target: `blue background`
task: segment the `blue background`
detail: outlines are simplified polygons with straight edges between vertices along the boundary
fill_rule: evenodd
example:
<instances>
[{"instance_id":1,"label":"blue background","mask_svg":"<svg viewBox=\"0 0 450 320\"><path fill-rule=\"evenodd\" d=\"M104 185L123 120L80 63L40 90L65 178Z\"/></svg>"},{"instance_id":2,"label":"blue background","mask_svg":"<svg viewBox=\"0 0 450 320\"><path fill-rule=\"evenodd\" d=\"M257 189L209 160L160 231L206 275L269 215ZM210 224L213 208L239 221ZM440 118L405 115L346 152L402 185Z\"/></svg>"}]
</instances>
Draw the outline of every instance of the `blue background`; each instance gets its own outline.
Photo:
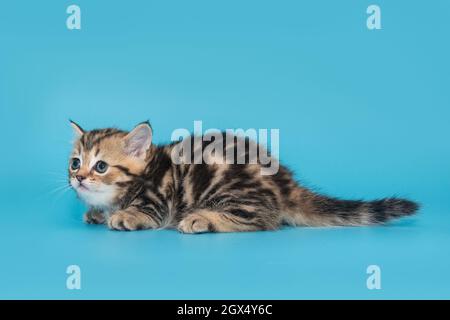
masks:
<instances>
[{"instance_id":1,"label":"blue background","mask_svg":"<svg viewBox=\"0 0 450 320\"><path fill-rule=\"evenodd\" d=\"M66 29L66 8L73 2L55 1L2 1L0 8L0 115L1 119L0 200L0 298L268 298L450 298L450 160L449 127L450 88L449 1L239 1L235 0L149 1L76 1L82 12L82 30ZM57 190L66 184L66 167L72 135L67 119L72 118L88 129L114 125L127 129L148 118L153 124L155 142L168 142L174 128L193 129L193 120L202 120L205 128L280 128L280 160L292 168L303 183L325 193L348 198L373 198L396 195L411 197L423 204L419 215L380 227L350 228L286 228L277 232L230 234L181 235L174 231L113 232L102 226L86 226L80 220L85 209L70 190ZM382 31L366 29L366 8L374 2L382 7ZM66 267L74 263L82 267L82 290L66 290ZM366 289L366 267L374 263L382 267L382 290Z\"/></svg>"}]
</instances>

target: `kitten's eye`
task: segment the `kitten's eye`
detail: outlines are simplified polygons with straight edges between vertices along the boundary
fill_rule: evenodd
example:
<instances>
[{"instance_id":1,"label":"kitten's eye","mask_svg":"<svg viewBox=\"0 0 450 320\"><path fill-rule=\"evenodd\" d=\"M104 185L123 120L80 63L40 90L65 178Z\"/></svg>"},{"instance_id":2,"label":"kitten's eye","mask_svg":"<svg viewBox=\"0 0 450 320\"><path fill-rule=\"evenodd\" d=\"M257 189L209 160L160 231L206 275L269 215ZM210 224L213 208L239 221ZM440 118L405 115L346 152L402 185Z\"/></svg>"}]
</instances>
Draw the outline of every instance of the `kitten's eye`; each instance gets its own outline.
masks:
<instances>
[{"instance_id":1,"label":"kitten's eye","mask_svg":"<svg viewBox=\"0 0 450 320\"><path fill-rule=\"evenodd\" d=\"M79 169L81 164L81 163L80 159L76 158L73 158L71 161L71 169L74 171Z\"/></svg>"},{"instance_id":2,"label":"kitten's eye","mask_svg":"<svg viewBox=\"0 0 450 320\"><path fill-rule=\"evenodd\" d=\"M98 161L95 166L95 170L99 173L105 173L108 168L108 164L106 162L102 161Z\"/></svg>"}]
</instances>

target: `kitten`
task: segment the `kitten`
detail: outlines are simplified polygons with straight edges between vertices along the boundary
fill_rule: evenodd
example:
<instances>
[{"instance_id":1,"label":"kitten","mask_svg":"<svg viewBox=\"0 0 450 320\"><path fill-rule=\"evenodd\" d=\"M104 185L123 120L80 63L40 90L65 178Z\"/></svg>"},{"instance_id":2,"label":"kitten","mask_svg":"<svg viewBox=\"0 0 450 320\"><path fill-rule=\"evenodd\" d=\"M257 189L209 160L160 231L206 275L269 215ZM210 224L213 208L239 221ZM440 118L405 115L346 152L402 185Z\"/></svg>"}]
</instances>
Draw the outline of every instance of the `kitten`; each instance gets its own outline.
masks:
<instances>
[{"instance_id":1,"label":"kitten","mask_svg":"<svg viewBox=\"0 0 450 320\"><path fill-rule=\"evenodd\" d=\"M152 145L152 129L149 123L145 122L138 125L130 132L110 128L90 131L85 131L76 123L70 122L77 136L69 164L69 180L79 197L91 207L84 217L85 223L104 224L115 230L127 230L175 228L184 233L223 232L274 230L285 224L300 226L352 226L380 224L394 218L411 215L418 209L418 203L398 198L388 198L372 201L342 200L317 194L301 186L294 180L290 171L281 165L275 175L264 175L260 174L261 162L251 162L247 147L256 145L247 139L245 155L246 164L174 164L172 152L181 142L164 145ZM240 138L233 137L230 143L224 144L224 149L237 151L236 145ZM203 142L201 147L206 147L210 142Z\"/></svg>"}]
</instances>

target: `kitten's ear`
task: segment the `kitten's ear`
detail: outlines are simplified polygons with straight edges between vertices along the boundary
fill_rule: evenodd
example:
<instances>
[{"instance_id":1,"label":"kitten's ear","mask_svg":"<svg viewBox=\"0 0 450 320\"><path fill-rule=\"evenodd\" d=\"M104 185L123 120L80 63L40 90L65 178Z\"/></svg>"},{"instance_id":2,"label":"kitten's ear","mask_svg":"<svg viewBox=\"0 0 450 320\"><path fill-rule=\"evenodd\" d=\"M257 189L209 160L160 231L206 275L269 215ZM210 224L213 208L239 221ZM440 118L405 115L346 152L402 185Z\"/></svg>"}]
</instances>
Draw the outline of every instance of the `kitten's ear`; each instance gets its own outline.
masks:
<instances>
[{"instance_id":1,"label":"kitten's ear","mask_svg":"<svg viewBox=\"0 0 450 320\"><path fill-rule=\"evenodd\" d=\"M70 123L76 136L76 138L78 138L82 136L85 132L78 124L71 120L69 120Z\"/></svg>"},{"instance_id":2,"label":"kitten's ear","mask_svg":"<svg viewBox=\"0 0 450 320\"><path fill-rule=\"evenodd\" d=\"M146 157L146 151L150 148L152 141L152 128L148 122L143 122L138 125L130 132L124 137L124 145L125 151L128 155L136 157L143 159Z\"/></svg>"}]
</instances>

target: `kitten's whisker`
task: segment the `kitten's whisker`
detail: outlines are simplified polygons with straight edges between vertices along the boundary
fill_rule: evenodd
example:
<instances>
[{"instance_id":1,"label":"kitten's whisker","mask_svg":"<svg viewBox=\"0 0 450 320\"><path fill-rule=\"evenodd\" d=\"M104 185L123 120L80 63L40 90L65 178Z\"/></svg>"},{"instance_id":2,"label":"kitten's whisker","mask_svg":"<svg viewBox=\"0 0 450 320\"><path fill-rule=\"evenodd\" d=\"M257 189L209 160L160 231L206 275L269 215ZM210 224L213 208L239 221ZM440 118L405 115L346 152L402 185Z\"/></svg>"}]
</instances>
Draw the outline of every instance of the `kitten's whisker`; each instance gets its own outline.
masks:
<instances>
[{"instance_id":1,"label":"kitten's whisker","mask_svg":"<svg viewBox=\"0 0 450 320\"><path fill-rule=\"evenodd\" d=\"M61 193L65 193L67 190L71 189L71 185L66 183L64 185L53 188L44 192L39 196L35 199L40 200L50 196L56 196Z\"/></svg>"},{"instance_id":2,"label":"kitten's whisker","mask_svg":"<svg viewBox=\"0 0 450 320\"><path fill-rule=\"evenodd\" d=\"M70 188L71 187L67 187L67 188L60 190L57 192L53 200L52 204L55 204L60 198L66 194L66 193Z\"/></svg>"},{"instance_id":3,"label":"kitten's whisker","mask_svg":"<svg viewBox=\"0 0 450 320\"><path fill-rule=\"evenodd\" d=\"M62 185L64 186L60 186L48 191L47 195L51 195L57 193L61 191L64 191L69 189L72 187L69 185Z\"/></svg>"}]
</instances>

